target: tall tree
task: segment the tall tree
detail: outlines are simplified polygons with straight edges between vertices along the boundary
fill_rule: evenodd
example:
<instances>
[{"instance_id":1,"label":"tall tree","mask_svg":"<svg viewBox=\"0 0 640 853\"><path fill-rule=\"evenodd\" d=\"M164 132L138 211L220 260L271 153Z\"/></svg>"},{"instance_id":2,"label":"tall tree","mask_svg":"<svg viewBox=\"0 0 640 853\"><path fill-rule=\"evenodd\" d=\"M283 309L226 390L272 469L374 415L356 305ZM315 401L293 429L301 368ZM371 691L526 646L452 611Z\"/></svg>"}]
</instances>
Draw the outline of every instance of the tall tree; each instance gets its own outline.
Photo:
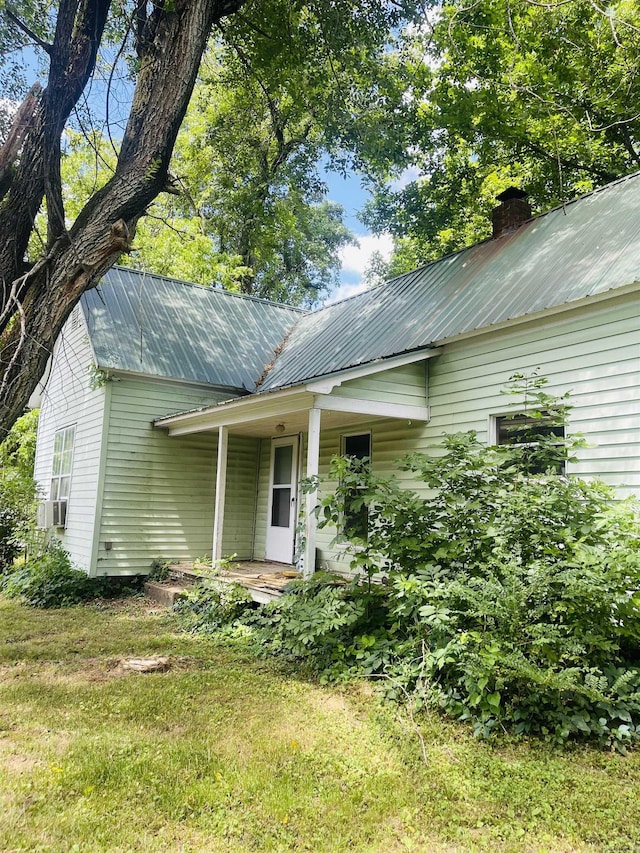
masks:
<instances>
[{"instance_id":1,"label":"tall tree","mask_svg":"<svg viewBox=\"0 0 640 853\"><path fill-rule=\"evenodd\" d=\"M413 81L402 108L412 118L402 124L406 156L401 166L410 166L415 179L401 187L382 180L367 215L370 225L379 230L391 230L397 237L396 269L403 269L488 236L495 194L512 183L527 189L537 210L561 203L640 167L640 6L630 0L618 0L602 5L590 0L479 0L473 3L450 0L429 15L422 27L408 34L403 53Z\"/></svg>"},{"instance_id":2,"label":"tall tree","mask_svg":"<svg viewBox=\"0 0 640 853\"><path fill-rule=\"evenodd\" d=\"M243 21L248 22L246 40L265 32L271 41L274 65L287 52L289 35L302 33L310 44L324 45L325 53L349 51L350 40L365 27L378 34L398 26L415 5L407 0L342 0L316 0L312 3L254 0L125 0L112 10L110 0L16 0L15 8L6 5L0 32L2 47L10 50L26 35L48 58L47 86L34 94L34 105L21 118L22 125L0 151L0 232L3 236L0 254L0 436L20 414L45 365L61 327L78 299L131 245L138 220L157 195L168 187L168 169L173 147L194 86L200 61L213 25L242 9ZM68 221L62 194L60 168L62 133L96 69L96 61L102 41L121 34L115 57L127 61L133 88L130 111L118 150L115 174L87 200L73 222ZM46 204L47 230L38 259L25 265L25 255L42 202ZM300 39L300 60L304 60L304 38ZM313 69L307 66L307 77L313 81Z\"/></svg>"},{"instance_id":3,"label":"tall tree","mask_svg":"<svg viewBox=\"0 0 640 853\"><path fill-rule=\"evenodd\" d=\"M71 226L65 221L60 174L61 135L95 68L97 54L109 16L110 0L60 0L49 35L38 42L49 58L49 77L29 116L23 118L26 128L19 156L5 145L0 154L0 167L8 172L0 202L0 233L4 234L0 251L0 430L6 430L24 409L29 394L42 373L58 333L79 297L128 249L138 218L167 183L167 169L175 139L190 98L200 61L213 23L242 6L242 0L183 0L177 3L137 4L126 28L135 30L136 82L129 117L120 148L116 172L107 184L92 196ZM47 233L39 260L25 267L25 254L42 201L46 199ZM13 29L33 33L32 25L7 7L6 14Z\"/></svg>"},{"instance_id":4,"label":"tall tree","mask_svg":"<svg viewBox=\"0 0 640 853\"><path fill-rule=\"evenodd\" d=\"M342 207L326 200L326 187L318 171L324 141L322 123L311 113L304 94L293 98L294 75L279 86L257 69L258 60L240 59L233 48L227 45L209 53L175 150L171 168L176 177L176 194L158 200L137 235L138 252L131 261L157 271L207 283L214 281L248 294L299 304L313 304L336 280L340 264L339 249L353 238L342 222Z\"/></svg>"}]
</instances>

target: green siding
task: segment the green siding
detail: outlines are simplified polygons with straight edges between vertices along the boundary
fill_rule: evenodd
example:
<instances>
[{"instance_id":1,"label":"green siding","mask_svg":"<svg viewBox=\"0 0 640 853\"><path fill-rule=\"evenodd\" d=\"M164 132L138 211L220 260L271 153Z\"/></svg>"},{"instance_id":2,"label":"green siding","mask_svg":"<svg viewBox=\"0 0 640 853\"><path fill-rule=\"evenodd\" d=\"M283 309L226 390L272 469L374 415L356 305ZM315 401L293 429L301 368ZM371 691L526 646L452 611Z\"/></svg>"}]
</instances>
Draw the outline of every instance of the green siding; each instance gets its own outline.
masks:
<instances>
[{"instance_id":1,"label":"green siding","mask_svg":"<svg viewBox=\"0 0 640 853\"><path fill-rule=\"evenodd\" d=\"M254 558L260 560L264 560L266 556L265 550L266 546L266 535L268 512L268 499L270 468L270 458L271 442L269 438L260 440L258 479L258 490L256 504L256 515L254 545Z\"/></svg>"},{"instance_id":2,"label":"green siding","mask_svg":"<svg viewBox=\"0 0 640 853\"><path fill-rule=\"evenodd\" d=\"M260 439L232 434L229 438L225 503L225 512L223 532L223 554L227 556L235 554L239 559L252 559L253 552L257 481ZM212 515L208 530L212 530Z\"/></svg>"},{"instance_id":3,"label":"green siding","mask_svg":"<svg viewBox=\"0 0 640 853\"><path fill-rule=\"evenodd\" d=\"M499 393L514 372L529 372L536 368L549 379L548 390L553 393L571 392L570 430L584 434L589 446L579 451L578 462L569 466L570 473L586 477L597 476L618 487L621 495L640 492L640 305L635 297L621 297L606 304L549 319L544 323L529 323L517 329L447 345L442 355L431 363L430 386L431 422L425 434L435 437L444 432L453 432L463 429L476 429L483 440L488 440L490 416L506 410L511 399Z\"/></svg>"},{"instance_id":4,"label":"green siding","mask_svg":"<svg viewBox=\"0 0 640 853\"><path fill-rule=\"evenodd\" d=\"M55 431L72 425L76 426L70 491L66 530L54 529L53 534L60 539L75 566L90 573L95 556L92 547L97 504L105 398L105 388L91 388L89 371L94 362L83 319L76 312L67 322L54 348L51 369L42 401L39 420L34 474L41 498L48 499L50 491Z\"/></svg>"},{"instance_id":5,"label":"green siding","mask_svg":"<svg viewBox=\"0 0 640 853\"><path fill-rule=\"evenodd\" d=\"M170 438L167 433L153 428L152 419L165 414L214 402L221 398L201 387L141 379L122 378L111 383L111 401L97 568L97 574L130 574L147 572L153 558L188 560L211 553L217 436L209 433ZM113 544L110 550L105 549L105 542Z\"/></svg>"},{"instance_id":6,"label":"green siding","mask_svg":"<svg viewBox=\"0 0 640 853\"><path fill-rule=\"evenodd\" d=\"M331 392L333 396L346 397L363 400L419 406L426 404L426 392L427 382L426 363L421 361L345 382Z\"/></svg>"},{"instance_id":7,"label":"green siding","mask_svg":"<svg viewBox=\"0 0 640 853\"><path fill-rule=\"evenodd\" d=\"M394 473L411 487L411 474L397 471L395 462L409 451L435 452L444 434L475 428L482 440L488 441L491 416L508 410L512 398L499 393L514 372L529 372L537 368L549 379L548 390L552 393L571 392L570 430L584 434L589 446L578 451L578 461L570 465L570 473L586 477L596 476L617 487L619 495L640 494L640 303L630 295L596 306L495 333L446 344L441 355L429 361L429 398L431 421L425 426L390 420L362 421L361 425L321 433L320 477L325 480L323 494L331 491L332 484L326 481L331 456L340 452L340 433L372 430L372 465L377 474ZM330 545L335 530L323 530L318 532L318 565L337 571L348 571L348 560Z\"/></svg>"},{"instance_id":8,"label":"green siding","mask_svg":"<svg viewBox=\"0 0 640 853\"><path fill-rule=\"evenodd\" d=\"M330 458L340 453L341 445L341 435L348 433L365 432L370 431L372 438L372 468L379 475L395 475L410 486L412 481L409 473L398 471L396 462L406 453L424 448L424 426L420 424L409 424L405 421L386 419L379 419L372 421L364 421L358 425L321 432L319 475L322 483L320 497L330 493L336 484L328 480ZM349 560L345 552L331 544L336 534L335 528L319 529L317 540L317 555L318 567L339 572L348 572Z\"/></svg>"}]
</instances>

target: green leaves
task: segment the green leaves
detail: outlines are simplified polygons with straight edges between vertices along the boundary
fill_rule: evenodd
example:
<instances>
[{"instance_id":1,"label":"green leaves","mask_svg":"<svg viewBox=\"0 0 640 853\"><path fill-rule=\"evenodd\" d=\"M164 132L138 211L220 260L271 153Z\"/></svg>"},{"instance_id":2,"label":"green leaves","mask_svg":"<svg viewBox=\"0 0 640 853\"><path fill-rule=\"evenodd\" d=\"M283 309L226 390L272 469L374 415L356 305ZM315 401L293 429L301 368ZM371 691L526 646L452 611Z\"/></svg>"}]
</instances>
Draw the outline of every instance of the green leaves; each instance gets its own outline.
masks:
<instances>
[{"instance_id":1,"label":"green leaves","mask_svg":"<svg viewBox=\"0 0 640 853\"><path fill-rule=\"evenodd\" d=\"M33 471L38 413L35 409L18 419L0 446L0 573L11 568L12 563L35 525L36 499L36 485L33 479Z\"/></svg>"},{"instance_id":2,"label":"green leaves","mask_svg":"<svg viewBox=\"0 0 640 853\"><path fill-rule=\"evenodd\" d=\"M545 210L637 169L640 164L640 13L637 3L617 0L604 8L585 0L538 4L520 0L481 0L475 3L448 0L422 26L407 33L402 60L411 71L410 95L401 106L406 121L396 124L410 158L396 164L395 177L407 164L418 177L400 187L389 182L388 175L380 174L375 200L368 208L368 221L375 230L390 230L398 239L392 270L399 273L490 235L490 214L497 194L511 184L529 191L535 211Z\"/></svg>"},{"instance_id":3,"label":"green leaves","mask_svg":"<svg viewBox=\"0 0 640 853\"><path fill-rule=\"evenodd\" d=\"M354 541L352 569L387 573L385 632L379 640L388 654L386 677L401 684L396 693L419 690L420 700L473 723L478 736L489 737L502 727L521 733L536 733L555 743L584 736L623 750L640 733L640 660L637 653L640 639L640 519L637 505L612 502L612 493L602 485L536 471L548 469L545 459L566 459L578 442L543 428L550 423L564 427L570 407L566 396L558 399L546 391L543 377L516 375L510 387L520 411L524 407L530 422L524 425L523 445L484 447L472 432L445 437L438 456L413 455L402 464L427 486L431 496L425 499L349 459L335 458L329 475L338 482L334 495L324 498L320 526L336 524L355 496L368 507L368 539Z\"/></svg>"}]
</instances>

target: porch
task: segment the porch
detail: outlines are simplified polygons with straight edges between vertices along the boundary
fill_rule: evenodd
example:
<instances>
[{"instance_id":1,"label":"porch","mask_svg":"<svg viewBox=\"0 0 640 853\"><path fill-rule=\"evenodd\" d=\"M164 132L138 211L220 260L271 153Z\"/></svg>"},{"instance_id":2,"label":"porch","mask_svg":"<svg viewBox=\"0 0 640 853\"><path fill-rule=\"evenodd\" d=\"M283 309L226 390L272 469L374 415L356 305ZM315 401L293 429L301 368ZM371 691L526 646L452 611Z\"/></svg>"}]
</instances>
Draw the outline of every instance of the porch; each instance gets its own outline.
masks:
<instances>
[{"instance_id":1,"label":"porch","mask_svg":"<svg viewBox=\"0 0 640 853\"><path fill-rule=\"evenodd\" d=\"M305 477L309 484L327 473L330 456L341 453L355 453L347 445L357 438L364 454L373 460L371 446L372 430L385 423L387 447L413 439L429 420L427 361L436 351L422 352L384 360L296 387L252 394L202 409L158 418L154 427L167 430L170 436L185 436L203 432L211 434L215 449L212 552L214 562L233 553L242 569L236 574L261 595L272 595L288 577L274 577L295 567L306 577L316 570L318 559L324 566L331 557L319 544L315 509L320 497L317 491L301 485Z\"/></svg>"},{"instance_id":2,"label":"porch","mask_svg":"<svg viewBox=\"0 0 640 853\"><path fill-rule=\"evenodd\" d=\"M280 597L288 584L302 575L294 566L266 561L238 561L230 564L228 568L218 570L213 574L211 567L197 562L185 562L172 564L169 568L169 578L164 582L150 582L145 585L147 596L160 603L172 605L178 597L200 580L213 577L225 583L238 584L247 589L253 600L259 603L266 603Z\"/></svg>"}]
</instances>

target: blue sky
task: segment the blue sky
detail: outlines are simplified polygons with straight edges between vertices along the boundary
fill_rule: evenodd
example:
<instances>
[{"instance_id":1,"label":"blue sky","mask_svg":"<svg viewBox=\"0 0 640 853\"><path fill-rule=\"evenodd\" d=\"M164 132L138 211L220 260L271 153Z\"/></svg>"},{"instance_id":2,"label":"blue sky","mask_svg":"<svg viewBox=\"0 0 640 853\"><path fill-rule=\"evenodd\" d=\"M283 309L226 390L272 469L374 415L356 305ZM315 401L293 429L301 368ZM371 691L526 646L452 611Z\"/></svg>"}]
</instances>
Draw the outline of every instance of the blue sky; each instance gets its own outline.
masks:
<instances>
[{"instance_id":1,"label":"blue sky","mask_svg":"<svg viewBox=\"0 0 640 853\"><path fill-rule=\"evenodd\" d=\"M341 251L342 268L339 287L329 295L325 302L331 302L350 296L364 289L363 275L372 253L377 250L387 257L391 250L391 239L387 235L373 236L357 216L370 196L363 187L360 178L355 172L345 177L325 169L325 177L329 190L329 198L342 205L345 211L344 221L347 226L358 238L358 245L348 246Z\"/></svg>"},{"instance_id":2,"label":"blue sky","mask_svg":"<svg viewBox=\"0 0 640 853\"><path fill-rule=\"evenodd\" d=\"M364 189L359 174L353 173L344 176L325 168L323 176L328 186L328 198L342 205L345 211L344 222L357 238L358 243L345 247L340 253L342 268L338 287L328 295L324 302L332 302L348 297L364 289L363 276L373 252L377 251L387 258L390 254L392 247L389 235L373 236L357 216L369 198L368 190ZM104 121L104 83L97 75L85 94L93 113ZM128 93L119 91L116 82L116 91L112 91L111 122L115 120L114 135L118 136L124 125L118 128L119 124L126 120L126 115L113 115L128 111ZM40 77L42 83L46 86L46 78L39 74L38 63L35 49L25 48L23 54L28 76L35 78Z\"/></svg>"}]
</instances>

